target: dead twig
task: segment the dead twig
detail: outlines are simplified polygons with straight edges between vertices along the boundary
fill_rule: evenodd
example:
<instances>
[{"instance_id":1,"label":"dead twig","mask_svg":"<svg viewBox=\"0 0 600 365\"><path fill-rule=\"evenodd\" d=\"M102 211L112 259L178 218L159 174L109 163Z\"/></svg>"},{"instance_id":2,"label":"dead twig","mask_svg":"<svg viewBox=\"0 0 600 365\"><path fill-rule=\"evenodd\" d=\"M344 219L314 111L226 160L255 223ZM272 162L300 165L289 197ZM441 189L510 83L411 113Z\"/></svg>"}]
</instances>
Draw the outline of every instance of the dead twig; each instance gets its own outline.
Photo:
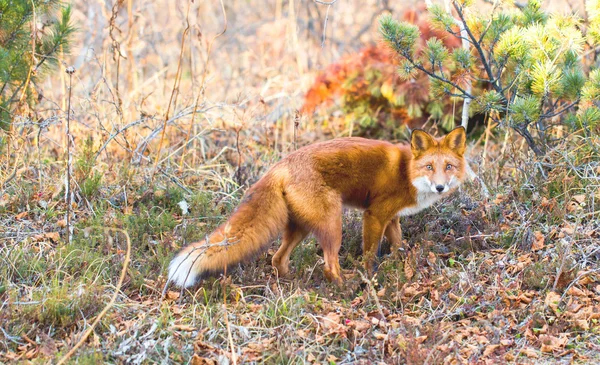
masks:
<instances>
[{"instance_id":1,"label":"dead twig","mask_svg":"<svg viewBox=\"0 0 600 365\"><path fill-rule=\"evenodd\" d=\"M225 10L223 1L220 0L221 8L223 14L224 20L224 25L223 29L220 33L216 34L208 44L207 49L207 54L205 64L201 81L198 95L195 102L191 119L190 127L189 127L185 144L181 155L180 164L180 171L183 166L183 162L185 154L185 149L189 143L196 114L200 99L204 95L205 89L205 85L209 62L213 44L217 38L221 36L226 32L228 23L227 19L227 15Z\"/></svg>"},{"instance_id":2,"label":"dead twig","mask_svg":"<svg viewBox=\"0 0 600 365\"><path fill-rule=\"evenodd\" d=\"M154 166L151 173L151 180L153 180L155 175L156 170L159 162L165 136L167 125L168 120L172 105L177 102L177 97L179 94L179 86L181 78L182 70L182 63L184 52L185 41L187 33L189 32L190 26L189 21L186 27L183 32L181 41L180 52L177 69L173 86L164 119L163 127L158 149L155 159ZM190 6L191 2L189 2L187 10L187 16L189 17Z\"/></svg>"},{"instance_id":3,"label":"dead twig","mask_svg":"<svg viewBox=\"0 0 600 365\"><path fill-rule=\"evenodd\" d=\"M71 106L72 86L72 76L75 71L73 66L66 68L66 72L69 76L68 97L66 132L66 138L67 142L66 151L66 162L67 160L66 173L67 177L65 189L65 198L67 206L66 213L66 224L68 239L68 243L72 244L72 233L73 233L71 220L72 210L72 193L71 189L72 171L72 148L73 138L71 134L70 125Z\"/></svg>"}]
</instances>

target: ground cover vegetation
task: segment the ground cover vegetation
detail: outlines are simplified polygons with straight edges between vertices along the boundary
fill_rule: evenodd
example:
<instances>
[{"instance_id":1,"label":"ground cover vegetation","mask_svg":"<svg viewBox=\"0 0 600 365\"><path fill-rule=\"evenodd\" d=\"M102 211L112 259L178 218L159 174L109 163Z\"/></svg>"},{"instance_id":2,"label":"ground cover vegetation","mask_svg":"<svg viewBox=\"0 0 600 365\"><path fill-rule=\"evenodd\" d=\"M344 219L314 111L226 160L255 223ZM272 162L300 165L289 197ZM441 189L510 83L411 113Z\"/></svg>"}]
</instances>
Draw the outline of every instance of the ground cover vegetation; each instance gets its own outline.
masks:
<instances>
[{"instance_id":1,"label":"ground cover vegetation","mask_svg":"<svg viewBox=\"0 0 600 365\"><path fill-rule=\"evenodd\" d=\"M66 363L321 364L593 363L600 361L600 203L599 102L600 2L434 2L411 10L407 4L378 1L325 1L137 2L75 2L70 9L57 1L0 1L0 122L0 362ZM465 184L455 195L419 214L401 219L406 249L401 256L382 255L376 277L367 277L362 269L360 213L345 211L341 260L347 286L339 288L326 282L322 272L323 258L315 239L309 239L293 252L290 277L278 280L269 263L278 243L254 262L186 291L165 286L168 261L179 248L210 233L233 211L248 187L278 159L302 145L339 136L360 135L397 141L407 140L407 126L424 128L439 135L464 121L463 106L469 105L468 158L478 179Z\"/></svg>"}]
</instances>

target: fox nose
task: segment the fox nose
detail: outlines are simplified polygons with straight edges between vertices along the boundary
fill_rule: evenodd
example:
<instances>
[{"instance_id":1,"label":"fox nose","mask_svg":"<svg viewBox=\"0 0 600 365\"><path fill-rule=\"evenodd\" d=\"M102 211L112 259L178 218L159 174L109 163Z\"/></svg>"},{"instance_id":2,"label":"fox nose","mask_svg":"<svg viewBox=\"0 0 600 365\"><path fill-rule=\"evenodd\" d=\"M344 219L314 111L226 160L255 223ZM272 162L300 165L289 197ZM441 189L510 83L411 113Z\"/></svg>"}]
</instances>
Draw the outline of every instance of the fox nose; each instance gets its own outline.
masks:
<instances>
[{"instance_id":1,"label":"fox nose","mask_svg":"<svg viewBox=\"0 0 600 365\"><path fill-rule=\"evenodd\" d=\"M442 185L438 185L437 184L436 189L440 194L443 191L445 187Z\"/></svg>"}]
</instances>

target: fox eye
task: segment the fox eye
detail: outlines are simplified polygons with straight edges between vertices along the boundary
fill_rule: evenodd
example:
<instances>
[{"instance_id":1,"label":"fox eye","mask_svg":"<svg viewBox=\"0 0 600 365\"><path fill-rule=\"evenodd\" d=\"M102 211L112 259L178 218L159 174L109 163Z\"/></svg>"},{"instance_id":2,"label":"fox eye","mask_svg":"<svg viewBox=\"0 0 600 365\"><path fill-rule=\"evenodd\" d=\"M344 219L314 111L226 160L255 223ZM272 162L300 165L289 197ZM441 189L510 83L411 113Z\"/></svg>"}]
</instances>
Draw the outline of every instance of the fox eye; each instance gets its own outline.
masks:
<instances>
[{"instance_id":1,"label":"fox eye","mask_svg":"<svg viewBox=\"0 0 600 365\"><path fill-rule=\"evenodd\" d=\"M451 170L453 166L454 165L448 164L447 163L446 170Z\"/></svg>"},{"instance_id":2,"label":"fox eye","mask_svg":"<svg viewBox=\"0 0 600 365\"><path fill-rule=\"evenodd\" d=\"M426 168L429 170L433 170L433 169L432 165L428 164L430 165L426 165Z\"/></svg>"}]
</instances>

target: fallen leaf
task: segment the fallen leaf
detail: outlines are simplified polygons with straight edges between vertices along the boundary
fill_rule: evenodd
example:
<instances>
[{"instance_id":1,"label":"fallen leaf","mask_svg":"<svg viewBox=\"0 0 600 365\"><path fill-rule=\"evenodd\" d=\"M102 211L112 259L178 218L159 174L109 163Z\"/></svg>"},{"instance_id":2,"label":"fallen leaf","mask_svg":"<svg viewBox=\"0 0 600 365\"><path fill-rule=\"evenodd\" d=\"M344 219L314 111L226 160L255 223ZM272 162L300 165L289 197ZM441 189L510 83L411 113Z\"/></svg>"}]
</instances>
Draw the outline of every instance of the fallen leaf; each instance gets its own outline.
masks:
<instances>
[{"instance_id":1,"label":"fallen leaf","mask_svg":"<svg viewBox=\"0 0 600 365\"><path fill-rule=\"evenodd\" d=\"M9 360L17 360L19 357L20 356L10 350L3 354L3 356Z\"/></svg>"},{"instance_id":2,"label":"fallen leaf","mask_svg":"<svg viewBox=\"0 0 600 365\"><path fill-rule=\"evenodd\" d=\"M507 346L505 347L512 346L514 342L514 341L510 339L504 339L499 341L502 346Z\"/></svg>"},{"instance_id":3,"label":"fallen leaf","mask_svg":"<svg viewBox=\"0 0 600 365\"><path fill-rule=\"evenodd\" d=\"M558 306L560 302L560 295L552 291L551 291L546 295L545 302L544 300L545 305L553 310L555 314L559 314Z\"/></svg>"},{"instance_id":4,"label":"fallen leaf","mask_svg":"<svg viewBox=\"0 0 600 365\"><path fill-rule=\"evenodd\" d=\"M191 365L216 365L217 363L216 361L205 357L202 357L196 354L194 354L191 361Z\"/></svg>"},{"instance_id":5,"label":"fallen leaf","mask_svg":"<svg viewBox=\"0 0 600 365\"><path fill-rule=\"evenodd\" d=\"M22 212L16 215L15 218L19 220L25 218L28 214L30 212L25 211L27 212Z\"/></svg>"},{"instance_id":6,"label":"fallen leaf","mask_svg":"<svg viewBox=\"0 0 600 365\"><path fill-rule=\"evenodd\" d=\"M433 304L435 305L439 304L440 300L440 295L438 290L434 289L433 288L430 292L430 296Z\"/></svg>"},{"instance_id":7,"label":"fallen leaf","mask_svg":"<svg viewBox=\"0 0 600 365\"><path fill-rule=\"evenodd\" d=\"M415 340L418 344L422 344L428 337L427 335L422 335L424 336L419 336L415 338Z\"/></svg>"},{"instance_id":8,"label":"fallen leaf","mask_svg":"<svg viewBox=\"0 0 600 365\"><path fill-rule=\"evenodd\" d=\"M430 251L428 254L428 260L431 264L435 264L437 260L437 259L436 255L432 252Z\"/></svg>"},{"instance_id":9,"label":"fallen leaf","mask_svg":"<svg viewBox=\"0 0 600 365\"><path fill-rule=\"evenodd\" d=\"M494 204L498 205L505 201L505 197L506 199L505 195L501 194L497 194L494 201Z\"/></svg>"},{"instance_id":10,"label":"fallen leaf","mask_svg":"<svg viewBox=\"0 0 600 365\"><path fill-rule=\"evenodd\" d=\"M410 260L407 258L404 262L404 273L407 280L411 280L415 273L414 269L411 266Z\"/></svg>"},{"instance_id":11,"label":"fallen leaf","mask_svg":"<svg viewBox=\"0 0 600 365\"><path fill-rule=\"evenodd\" d=\"M327 357L327 361L330 363L334 363L333 364L337 363L338 359L337 357L331 354L330 353Z\"/></svg>"},{"instance_id":12,"label":"fallen leaf","mask_svg":"<svg viewBox=\"0 0 600 365\"><path fill-rule=\"evenodd\" d=\"M563 237L565 235L573 235L574 233L574 229L571 227L567 225L561 228L561 233L563 233Z\"/></svg>"},{"instance_id":13,"label":"fallen leaf","mask_svg":"<svg viewBox=\"0 0 600 365\"><path fill-rule=\"evenodd\" d=\"M37 350L38 349L34 348L25 353L24 357L29 360L30 359L34 358L37 354Z\"/></svg>"},{"instance_id":14,"label":"fallen leaf","mask_svg":"<svg viewBox=\"0 0 600 365\"><path fill-rule=\"evenodd\" d=\"M387 340L388 336L387 334L382 333L378 332L374 332L373 334L376 339L379 340Z\"/></svg>"},{"instance_id":15,"label":"fallen leaf","mask_svg":"<svg viewBox=\"0 0 600 365\"><path fill-rule=\"evenodd\" d=\"M543 248L544 248L544 244L545 238L543 234L539 231L536 231L534 234L534 241L532 245L532 251L537 251Z\"/></svg>"},{"instance_id":16,"label":"fallen leaf","mask_svg":"<svg viewBox=\"0 0 600 365\"><path fill-rule=\"evenodd\" d=\"M543 197L540 203L540 206L543 207L548 207L550 205L550 201L545 197Z\"/></svg>"},{"instance_id":17,"label":"fallen leaf","mask_svg":"<svg viewBox=\"0 0 600 365\"><path fill-rule=\"evenodd\" d=\"M587 320L583 319L579 319L574 321L575 326L580 329L586 331L590 329L590 326Z\"/></svg>"},{"instance_id":18,"label":"fallen leaf","mask_svg":"<svg viewBox=\"0 0 600 365\"><path fill-rule=\"evenodd\" d=\"M476 341L480 344L489 344L489 340L484 336L480 335L475 335L474 337Z\"/></svg>"},{"instance_id":19,"label":"fallen leaf","mask_svg":"<svg viewBox=\"0 0 600 365\"><path fill-rule=\"evenodd\" d=\"M353 307L356 307L363 304L365 301L365 300L364 296L361 296L354 298L351 303L352 308Z\"/></svg>"},{"instance_id":20,"label":"fallen leaf","mask_svg":"<svg viewBox=\"0 0 600 365\"><path fill-rule=\"evenodd\" d=\"M179 324L181 325L174 325L170 328L173 330L184 331L188 332L195 331L196 329L196 327L192 327L194 326Z\"/></svg>"},{"instance_id":21,"label":"fallen leaf","mask_svg":"<svg viewBox=\"0 0 600 365\"><path fill-rule=\"evenodd\" d=\"M372 326L370 322L363 320L352 320L354 321L349 321L348 325L353 328L360 332L363 332L371 328Z\"/></svg>"},{"instance_id":22,"label":"fallen leaf","mask_svg":"<svg viewBox=\"0 0 600 365\"><path fill-rule=\"evenodd\" d=\"M584 297L588 295L582 290L574 286L572 286L567 292L567 294L575 296L576 296Z\"/></svg>"},{"instance_id":23,"label":"fallen leaf","mask_svg":"<svg viewBox=\"0 0 600 365\"><path fill-rule=\"evenodd\" d=\"M261 304L250 303L248 306L250 310L254 313L260 312L263 308L263 305Z\"/></svg>"},{"instance_id":24,"label":"fallen leaf","mask_svg":"<svg viewBox=\"0 0 600 365\"><path fill-rule=\"evenodd\" d=\"M174 300L179 298L180 294L180 292L174 291L168 291L166 295L166 298L169 300Z\"/></svg>"},{"instance_id":25,"label":"fallen leaf","mask_svg":"<svg viewBox=\"0 0 600 365\"><path fill-rule=\"evenodd\" d=\"M246 361L251 362L257 362L263 359L263 355L261 355L271 348L273 343L276 341L276 337L270 337L272 338L265 339L258 342L253 342L249 343L246 347L242 349L242 352Z\"/></svg>"},{"instance_id":26,"label":"fallen leaf","mask_svg":"<svg viewBox=\"0 0 600 365\"><path fill-rule=\"evenodd\" d=\"M341 315L334 312L329 312L326 316L321 318L321 325L327 334L345 334L347 328L339 322L341 322Z\"/></svg>"},{"instance_id":27,"label":"fallen leaf","mask_svg":"<svg viewBox=\"0 0 600 365\"><path fill-rule=\"evenodd\" d=\"M59 242L60 238L60 234L57 232L56 232L45 233L45 237L51 240L56 243Z\"/></svg>"},{"instance_id":28,"label":"fallen leaf","mask_svg":"<svg viewBox=\"0 0 600 365\"><path fill-rule=\"evenodd\" d=\"M584 194L573 195L573 200L580 204L584 203L586 199L586 195Z\"/></svg>"},{"instance_id":29,"label":"fallen leaf","mask_svg":"<svg viewBox=\"0 0 600 365\"><path fill-rule=\"evenodd\" d=\"M544 334L540 335L539 339L542 344L540 350L542 352L552 352L562 349L566 345L567 341L567 337L560 338L553 336Z\"/></svg>"},{"instance_id":30,"label":"fallen leaf","mask_svg":"<svg viewBox=\"0 0 600 365\"><path fill-rule=\"evenodd\" d=\"M486 357L491 355L496 349L500 347L500 345L487 345L483 353L483 356Z\"/></svg>"},{"instance_id":31,"label":"fallen leaf","mask_svg":"<svg viewBox=\"0 0 600 365\"><path fill-rule=\"evenodd\" d=\"M522 354L530 358L538 358L539 356L537 352L533 349L528 347L520 350L520 354Z\"/></svg>"}]
</instances>

